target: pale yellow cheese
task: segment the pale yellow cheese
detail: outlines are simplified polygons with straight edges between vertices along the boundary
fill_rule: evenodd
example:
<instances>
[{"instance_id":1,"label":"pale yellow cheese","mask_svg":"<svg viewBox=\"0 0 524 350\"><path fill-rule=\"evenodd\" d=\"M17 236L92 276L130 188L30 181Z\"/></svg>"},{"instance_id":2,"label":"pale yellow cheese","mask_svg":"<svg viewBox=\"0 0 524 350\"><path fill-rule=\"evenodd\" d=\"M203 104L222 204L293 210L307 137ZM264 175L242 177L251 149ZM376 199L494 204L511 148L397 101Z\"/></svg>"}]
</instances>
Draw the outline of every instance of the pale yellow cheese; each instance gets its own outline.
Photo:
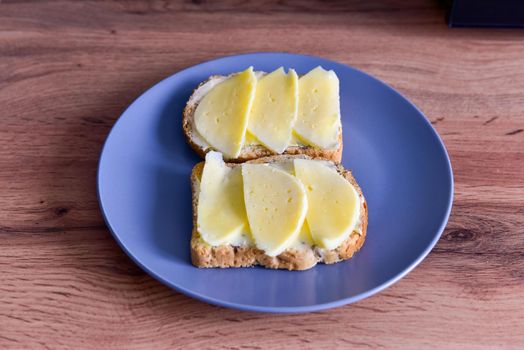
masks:
<instances>
[{"instance_id":1,"label":"pale yellow cheese","mask_svg":"<svg viewBox=\"0 0 524 350\"><path fill-rule=\"evenodd\" d=\"M252 67L246 70L234 75L217 85L205 95L198 105L194 113L194 121L197 132L215 149L221 152L228 158L234 158L238 157L244 144L248 118L255 94L257 80Z\"/></svg>"},{"instance_id":2,"label":"pale yellow cheese","mask_svg":"<svg viewBox=\"0 0 524 350\"><path fill-rule=\"evenodd\" d=\"M312 160L300 159L294 159L295 176L302 182L306 189L308 201L308 211L306 217L307 224L311 233L311 236L315 243L321 247L329 250L337 248L343 241L347 239L355 227L360 215L360 201L358 193L352 185L341 175L336 170L326 166L320 162Z\"/></svg>"},{"instance_id":3,"label":"pale yellow cheese","mask_svg":"<svg viewBox=\"0 0 524 350\"><path fill-rule=\"evenodd\" d=\"M291 69L287 74L281 66L280 68L264 76L258 80L256 92L248 122L248 131L257 138L260 143L269 149L276 153L283 153L290 143L292 133L292 129L296 121L298 106L298 77L295 71Z\"/></svg>"},{"instance_id":4,"label":"pale yellow cheese","mask_svg":"<svg viewBox=\"0 0 524 350\"><path fill-rule=\"evenodd\" d=\"M313 246L314 244L309 227L308 228L307 220L305 220L302 226L297 239L299 243L309 246Z\"/></svg>"},{"instance_id":5,"label":"pale yellow cheese","mask_svg":"<svg viewBox=\"0 0 524 350\"><path fill-rule=\"evenodd\" d=\"M270 256L276 256L283 252L298 236L303 225L308 205L305 190L301 183L293 176L277 168L261 164L242 164L242 171L246 210L251 233L257 247Z\"/></svg>"},{"instance_id":6,"label":"pale yellow cheese","mask_svg":"<svg viewBox=\"0 0 524 350\"><path fill-rule=\"evenodd\" d=\"M255 136L250 133L248 129L246 132L244 145L248 146L252 145L256 145L260 144L258 140L257 140Z\"/></svg>"},{"instance_id":7,"label":"pale yellow cheese","mask_svg":"<svg viewBox=\"0 0 524 350\"><path fill-rule=\"evenodd\" d=\"M210 152L206 155L206 159L200 184L200 190L197 211L198 215L197 222L197 229L204 241L211 245L229 244L229 243L240 239L242 234L248 231L248 225L244 202L242 175L240 167L229 168L225 164L220 153L216 152Z\"/></svg>"},{"instance_id":8,"label":"pale yellow cheese","mask_svg":"<svg viewBox=\"0 0 524 350\"><path fill-rule=\"evenodd\" d=\"M297 119L295 123L294 130L300 141L312 146L324 149L334 149L339 145L340 119L339 82L337 75L332 71L327 71L319 66L300 78L298 82L299 92L298 115Z\"/></svg>"}]
</instances>

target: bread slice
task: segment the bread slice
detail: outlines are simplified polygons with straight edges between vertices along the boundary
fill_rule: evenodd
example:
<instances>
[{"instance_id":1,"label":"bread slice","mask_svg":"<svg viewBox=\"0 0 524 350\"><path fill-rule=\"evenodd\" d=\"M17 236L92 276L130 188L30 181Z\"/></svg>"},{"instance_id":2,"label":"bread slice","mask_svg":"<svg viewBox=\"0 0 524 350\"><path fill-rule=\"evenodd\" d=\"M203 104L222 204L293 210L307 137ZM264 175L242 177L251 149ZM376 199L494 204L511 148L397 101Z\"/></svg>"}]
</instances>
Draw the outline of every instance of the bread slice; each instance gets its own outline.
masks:
<instances>
[{"instance_id":1,"label":"bread slice","mask_svg":"<svg viewBox=\"0 0 524 350\"><path fill-rule=\"evenodd\" d=\"M212 76L202 83L194 90L187 103L183 111L183 116L182 125L186 139L189 144L201 157L205 157L205 154L213 148L204 145L203 139L197 134L194 123L194 114L198 105L203 98L214 86L230 77L231 76ZM322 149L310 146L303 145L297 146L291 146L286 149L283 154L294 155L303 154L315 158L324 158L338 163L341 161L343 145L342 134L341 128L339 134L338 147L335 149ZM254 144L249 145L245 145L240 153L239 157L232 159L225 159L230 162L242 162L268 156L275 155L275 153L262 145ZM263 76L265 72L256 72L258 77Z\"/></svg>"},{"instance_id":2,"label":"bread slice","mask_svg":"<svg viewBox=\"0 0 524 350\"><path fill-rule=\"evenodd\" d=\"M368 214L366 201L359 186L349 170L345 170L340 164L334 163L338 172L355 187L359 195L361 204L360 211L360 233L355 230L351 233L348 239L335 249L331 250L322 249L318 247L290 248L275 257L268 256L261 250L251 246L235 246L229 245L211 246L202 240L197 230L197 210L200 187L200 182L205 162L200 162L193 168L191 176L193 217L193 228L190 246L192 262L195 266L205 268L219 267L223 268L234 267L248 267L258 265L274 269L303 270L311 268L319 262L330 264L351 258L362 246L366 237ZM314 159L305 155L282 155L280 156L271 156L250 161L247 163L266 163L279 162L297 158ZM226 163L230 167L234 167L240 164Z\"/></svg>"}]
</instances>

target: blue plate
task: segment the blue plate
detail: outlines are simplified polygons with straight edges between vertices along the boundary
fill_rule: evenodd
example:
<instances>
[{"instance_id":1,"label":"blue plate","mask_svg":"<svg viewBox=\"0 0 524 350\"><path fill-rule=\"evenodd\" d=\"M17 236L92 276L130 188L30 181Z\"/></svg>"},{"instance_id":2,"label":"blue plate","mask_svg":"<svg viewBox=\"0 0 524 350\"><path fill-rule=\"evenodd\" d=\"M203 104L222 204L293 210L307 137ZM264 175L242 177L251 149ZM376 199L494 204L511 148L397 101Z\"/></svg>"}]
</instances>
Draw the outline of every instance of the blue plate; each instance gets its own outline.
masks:
<instances>
[{"instance_id":1,"label":"blue plate","mask_svg":"<svg viewBox=\"0 0 524 350\"><path fill-rule=\"evenodd\" d=\"M113 128L103 148L98 171L98 188L100 204L106 221L115 238L130 257L153 277L186 295L217 305L245 310L283 313L308 312L340 306L366 298L393 284L419 264L437 242L446 224L451 208L453 193L453 177L449 159L443 143L424 115L409 101L384 83L360 71L342 64L316 57L278 53L257 53L222 58L197 65L179 72L155 85L138 98L123 114ZM343 165L351 170L361 186L369 206L369 222L367 238L363 248L349 261L331 265L320 264L308 271L294 272L259 268L221 269L198 269L191 265L189 244L192 227L190 172L193 166L201 160L186 144L181 126L182 109L193 90L200 82L215 74L229 74L252 66L257 70L272 71L280 66L294 68L300 75L319 65L335 71L339 77L344 142Z\"/></svg>"}]
</instances>

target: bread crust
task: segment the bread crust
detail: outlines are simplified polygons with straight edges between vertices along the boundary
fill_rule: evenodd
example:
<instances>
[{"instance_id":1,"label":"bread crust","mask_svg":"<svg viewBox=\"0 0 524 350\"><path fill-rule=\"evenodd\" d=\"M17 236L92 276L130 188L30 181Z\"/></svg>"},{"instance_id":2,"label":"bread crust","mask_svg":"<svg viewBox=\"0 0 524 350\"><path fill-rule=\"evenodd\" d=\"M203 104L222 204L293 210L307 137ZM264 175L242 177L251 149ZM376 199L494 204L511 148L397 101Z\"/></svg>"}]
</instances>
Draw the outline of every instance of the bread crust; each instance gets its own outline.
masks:
<instances>
[{"instance_id":1,"label":"bread crust","mask_svg":"<svg viewBox=\"0 0 524 350\"><path fill-rule=\"evenodd\" d=\"M293 248L288 249L276 257L267 256L262 250L255 247L226 245L216 246L211 246L204 242L197 231L197 211L200 182L205 162L200 162L193 168L191 176L193 217L193 228L191 242L191 256L192 262L196 267L207 268L218 267L222 268L237 267L248 267L258 265L273 269L302 270L308 269L319 263L331 264L351 258L363 245L366 237L368 218L367 205L361 189L349 170L344 169L340 164L335 164L339 173L347 179L355 188L359 194L361 205L360 212L361 234L354 230L345 241L337 249L327 250L314 247L297 249ZM268 163L299 158L308 159L318 159L327 160L323 158L315 158L304 155L286 155L282 156L271 156L253 160L247 163ZM238 166L238 164L226 163L230 167Z\"/></svg>"},{"instance_id":2,"label":"bread crust","mask_svg":"<svg viewBox=\"0 0 524 350\"><path fill-rule=\"evenodd\" d=\"M193 122L194 113L201 99L196 92L209 82L215 79L223 79L223 76L211 76L196 87L189 99L183 111L182 126L186 140L194 151L204 158L206 153L212 150L211 148L204 148L196 142L193 136ZM323 158L337 163L341 162L343 146L342 129L340 129L338 139L338 148L330 150L322 149L309 146L290 146L284 151L283 155L306 155L315 158ZM233 159L225 159L229 162L243 162L269 156L278 155L262 145L249 145L244 146L239 156Z\"/></svg>"}]
</instances>

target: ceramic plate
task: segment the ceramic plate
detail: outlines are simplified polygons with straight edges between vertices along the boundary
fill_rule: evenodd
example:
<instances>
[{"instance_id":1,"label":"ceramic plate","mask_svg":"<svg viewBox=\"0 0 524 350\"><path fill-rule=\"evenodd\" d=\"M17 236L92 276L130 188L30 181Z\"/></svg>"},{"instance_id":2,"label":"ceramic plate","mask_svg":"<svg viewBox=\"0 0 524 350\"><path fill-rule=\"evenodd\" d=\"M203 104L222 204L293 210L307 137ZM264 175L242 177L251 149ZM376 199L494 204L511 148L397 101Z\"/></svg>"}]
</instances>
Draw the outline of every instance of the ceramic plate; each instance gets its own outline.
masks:
<instances>
[{"instance_id":1,"label":"ceramic plate","mask_svg":"<svg viewBox=\"0 0 524 350\"><path fill-rule=\"evenodd\" d=\"M98 188L100 205L106 221L115 238L128 255L154 278L184 294L217 305L245 310L268 312L308 312L348 304L370 296L391 285L409 272L428 254L439 238L446 224L450 212L453 193L453 177L449 159L443 143L427 119L415 106L393 89L375 78L349 66L317 57L278 53L257 53L222 58L202 63L174 74L149 89L128 107L112 129L103 148L98 171ZM191 264L189 244L192 227L190 173L193 166L201 160L186 143L181 127L182 109L195 86L212 75L233 73L254 65L255 70L271 71L281 66L295 69L300 75L319 65L334 70L339 78L344 143L343 166L352 170L368 202L369 220L367 239L362 249L350 260L332 265L320 264L308 271L296 272L256 268L222 269L198 269Z\"/></svg>"}]
</instances>

